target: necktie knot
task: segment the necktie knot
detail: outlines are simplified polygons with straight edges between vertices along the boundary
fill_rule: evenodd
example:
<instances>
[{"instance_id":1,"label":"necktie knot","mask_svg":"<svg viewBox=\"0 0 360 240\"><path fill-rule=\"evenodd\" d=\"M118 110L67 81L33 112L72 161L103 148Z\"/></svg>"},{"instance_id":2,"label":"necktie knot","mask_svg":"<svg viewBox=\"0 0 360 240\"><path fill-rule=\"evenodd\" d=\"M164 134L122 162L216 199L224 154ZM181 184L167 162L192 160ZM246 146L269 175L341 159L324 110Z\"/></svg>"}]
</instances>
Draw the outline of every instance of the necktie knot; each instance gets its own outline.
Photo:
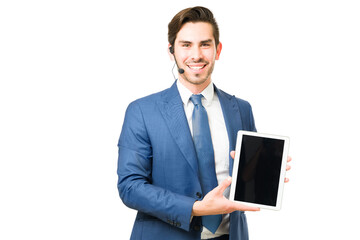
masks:
<instances>
[{"instance_id":1,"label":"necktie knot","mask_svg":"<svg viewBox=\"0 0 360 240\"><path fill-rule=\"evenodd\" d=\"M195 95L193 94L190 98L190 99L196 107L197 105L202 106L202 104L201 100L203 96L202 94Z\"/></svg>"}]
</instances>

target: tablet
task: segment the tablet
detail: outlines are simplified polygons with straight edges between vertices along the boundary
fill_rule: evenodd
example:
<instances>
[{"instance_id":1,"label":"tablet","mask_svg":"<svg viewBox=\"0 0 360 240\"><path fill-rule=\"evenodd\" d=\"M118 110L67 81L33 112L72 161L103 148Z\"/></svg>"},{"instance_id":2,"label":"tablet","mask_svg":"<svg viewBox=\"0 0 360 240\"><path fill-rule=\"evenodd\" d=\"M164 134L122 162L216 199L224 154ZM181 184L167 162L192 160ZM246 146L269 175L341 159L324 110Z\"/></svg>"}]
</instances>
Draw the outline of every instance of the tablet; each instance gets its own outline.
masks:
<instances>
[{"instance_id":1,"label":"tablet","mask_svg":"<svg viewBox=\"0 0 360 240\"><path fill-rule=\"evenodd\" d=\"M239 131L237 136L236 151L233 168L232 178L232 182L230 190L230 200L239 202L245 205L274 210L280 210L285 177L287 159L288 155L289 141L288 137L244 131Z\"/></svg>"}]
</instances>

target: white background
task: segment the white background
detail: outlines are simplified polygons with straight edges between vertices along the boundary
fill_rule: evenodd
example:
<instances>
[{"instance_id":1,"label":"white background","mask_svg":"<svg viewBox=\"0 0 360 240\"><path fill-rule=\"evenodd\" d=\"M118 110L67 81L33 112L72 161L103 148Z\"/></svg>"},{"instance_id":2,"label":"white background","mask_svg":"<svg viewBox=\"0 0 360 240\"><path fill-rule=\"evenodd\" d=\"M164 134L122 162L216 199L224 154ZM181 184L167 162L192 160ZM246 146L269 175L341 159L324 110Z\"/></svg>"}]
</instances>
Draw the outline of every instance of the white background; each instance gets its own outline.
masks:
<instances>
[{"instance_id":1,"label":"white background","mask_svg":"<svg viewBox=\"0 0 360 240\"><path fill-rule=\"evenodd\" d=\"M0 2L0 239L129 239L136 211L126 208L118 196L116 185L117 143L127 105L135 99L170 87L174 80L171 71L173 64L167 54L167 24L176 13L186 7L200 5L209 6L218 21L223 50L213 75L213 80L218 87L248 101L252 104L258 131L291 136L290 154L293 158L292 169L288 174L290 181L285 187L282 210L278 212L263 210L257 213L247 213L251 240L274 239L359 239L358 223L359 209L359 136L360 24L360 7L358 1L343 0L263 1L97 1L64 0L60 1L14 1Z\"/></svg>"}]
</instances>

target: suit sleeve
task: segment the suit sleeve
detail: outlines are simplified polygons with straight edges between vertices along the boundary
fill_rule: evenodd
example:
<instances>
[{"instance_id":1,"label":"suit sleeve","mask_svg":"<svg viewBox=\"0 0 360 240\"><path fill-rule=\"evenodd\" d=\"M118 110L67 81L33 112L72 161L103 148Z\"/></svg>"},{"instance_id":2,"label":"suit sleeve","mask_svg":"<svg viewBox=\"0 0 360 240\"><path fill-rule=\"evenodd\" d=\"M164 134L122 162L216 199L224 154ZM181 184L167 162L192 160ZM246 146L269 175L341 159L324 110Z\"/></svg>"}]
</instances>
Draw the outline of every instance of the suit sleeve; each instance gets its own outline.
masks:
<instances>
[{"instance_id":1,"label":"suit sleeve","mask_svg":"<svg viewBox=\"0 0 360 240\"><path fill-rule=\"evenodd\" d=\"M147 214L157 218L172 225L183 229L189 231L192 207L196 200L192 198L174 193L166 189L156 186L152 184L152 147L140 107L135 101L127 109L123 126L118 145L119 149L118 160L118 188L120 197L126 206Z\"/></svg>"},{"instance_id":2,"label":"suit sleeve","mask_svg":"<svg viewBox=\"0 0 360 240\"><path fill-rule=\"evenodd\" d=\"M241 110L241 119L243 124L243 128L244 130L256 132L257 130L255 124L254 116L253 115L252 108L249 102L239 99L238 100L238 105Z\"/></svg>"},{"instance_id":3,"label":"suit sleeve","mask_svg":"<svg viewBox=\"0 0 360 240\"><path fill-rule=\"evenodd\" d=\"M249 119L250 131L257 132L256 125L255 127L255 122L253 114L251 105L249 103Z\"/></svg>"}]
</instances>

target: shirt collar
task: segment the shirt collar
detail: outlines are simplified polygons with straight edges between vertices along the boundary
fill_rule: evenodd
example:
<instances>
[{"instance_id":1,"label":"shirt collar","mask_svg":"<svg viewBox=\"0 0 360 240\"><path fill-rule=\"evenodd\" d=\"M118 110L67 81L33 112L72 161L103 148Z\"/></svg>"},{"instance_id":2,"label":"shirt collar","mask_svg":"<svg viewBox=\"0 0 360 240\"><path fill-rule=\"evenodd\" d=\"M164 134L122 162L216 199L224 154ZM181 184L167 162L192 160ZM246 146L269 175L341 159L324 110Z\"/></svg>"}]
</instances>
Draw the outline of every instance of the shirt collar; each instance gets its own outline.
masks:
<instances>
[{"instance_id":1,"label":"shirt collar","mask_svg":"<svg viewBox=\"0 0 360 240\"><path fill-rule=\"evenodd\" d=\"M181 98L184 105L185 105L186 107L190 100L190 97L193 95L191 91L184 86L178 79L177 81L177 87ZM200 93L204 96L205 100L203 100L203 105L205 106L209 106L211 103L213 99L214 95L214 86L212 82Z\"/></svg>"}]
</instances>

